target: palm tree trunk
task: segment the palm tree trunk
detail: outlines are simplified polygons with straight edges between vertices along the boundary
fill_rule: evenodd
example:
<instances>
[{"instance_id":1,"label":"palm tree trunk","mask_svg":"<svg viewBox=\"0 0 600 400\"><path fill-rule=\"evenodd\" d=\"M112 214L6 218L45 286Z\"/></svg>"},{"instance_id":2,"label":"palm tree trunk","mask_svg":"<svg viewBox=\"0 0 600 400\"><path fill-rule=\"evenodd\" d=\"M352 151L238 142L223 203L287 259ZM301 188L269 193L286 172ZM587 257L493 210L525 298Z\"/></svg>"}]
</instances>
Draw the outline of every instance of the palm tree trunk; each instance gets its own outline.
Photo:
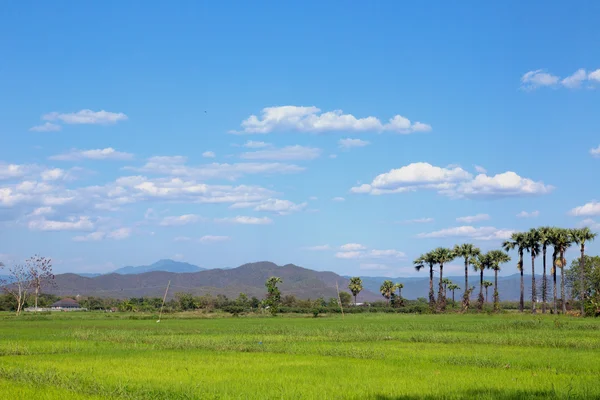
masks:
<instances>
[{"instance_id":1,"label":"palm tree trunk","mask_svg":"<svg viewBox=\"0 0 600 400\"><path fill-rule=\"evenodd\" d=\"M553 308L554 314L557 314L557 284L556 263L556 254L554 251L552 260L553 264L552 272L553 278Z\"/></svg>"},{"instance_id":2,"label":"palm tree trunk","mask_svg":"<svg viewBox=\"0 0 600 400\"><path fill-rule=\"evenodd\" d=\"M585 276L584 272L585 262L585 245L583 241L581 244L580 271L580 305L581 317L584 317L585 309Z\"/></svg>"},{"instance_id":3,"label":"palm tree trunk","mask_svg":"<svg viewBox=\"0 0 600 400\"><path fill-rule=\"evenodd\" d=\"M543 267L542 288L542 313L546 313L547 290L547 286L546 265L546 254L547 248L545 244L544 243L543 250Z\"/></svg>"},{"instance_id":4,"label":"palm tree trunk","mask_svg":"<svg viewBox=\"0 0 600 400\"><path fill-rule=\"evenodd\" d=\"M499 300L498 281L498 271L496 268L494 271L494 297L494 310L498 311L499 309Z\"/></svg>"},{"instance_id":5,"label":"palm tree trunk","mask_svg":"<svg viewBox=\"0 0 600 400\"><path fill-rule=\"evenodd\" d=\"M562 310L563 314L566 314L565 290L565 286L564 269L565 265L562 265L564 261L564 251L561 251L561 296Z\"/></svg>"},{"instance_id":6,"label":"palm tree trunk","mask_svg":"<svg viewBox=\"0 0 600 400\"><path fill-rule=\"evenodd\" d=\"M533 251L532 252L531 258L532 264L532 314L536 314L536 303L537 297L535 279L535 257Z\"/></svg>"},{"instance_id":7,"label":"palm tree trunk","mask_svg":"<svg viewBox=\"0 0 600 400\"><path fill-rule=\"evenodd\" d=\"M37 312L38 304L39 287L38 285L37 285L36 284L35 293L35 309Z\"/></svg>"},{"instance_id":8,"label":"palm tree trunk","mask_svg":"<svg viewBox=\"0 0 600 400\"><path fill-rule=\"evenodd\" d=\"M465 257L465 285L463 289L465 290L465 295L466 293L467 295L469 286L468 285L468 257ZM465 296L465 299L468 306L470 296Z\"/></svg>"},{"instance_id":9,"label":"palm tree trunk","mask_svg":"<svg viewBox=\"0 0 600 400\"><path fill-rule=\"evenodd\" d=\"M435 301L433 285L433 264L430 264L430 272L429 291L429 298L430 308L433 310L435 306Z\"/></svg>"},{"instance_id":10,"label":"palm tree trunk","mask_svg":"<svg viewBox=\"0 0 600 400\"><path fill-rule=\"evenodd\" d=\"M489 289L486 285L485 292L485 302L487 305L488 301L488 289Z\"/></svg>"},{"instance_id":11,"label":"palm tree trunk","mask_svg":"<svg viewBox=\"0 0 600 400\"><path fill-rule=\"evenodd\" d=\"M480 296L483 296L483 268L481 268L480 271Z\"/></svg>"},{"instance_id":12,"label":"palm tree trunk","mask_svg":"<svg viewBox=\"0 0 600 400\"><path fill-rule=\"evenodd\" d=\"M355 305L356 307L357 305L357 295L354 295Z\"/></svg>"},{"instance_id":13,"label":"palm tree trunk","mask_svg":"<svg viewBox=\"0 0 600 400\"><path fill-rule=\"evenodd\" d=\"M440 310L444 310L444 293L442 279L443 281L443 263L440 263L440 272L438 290L438 306Z\"/></svg>"},{"instance_id":14,"label":"palm tree trunk","mask_svg":"<svg viewBox=\"0 0 600 400\"><path fill-rule=\"evenodd\" d=\"M520 268L520 299L519 308L520 312L524 312L524 279L523 250L519 248Z\"/></svg>"},{"instance_id":15,"label":"palm tree trunk","mask_svg":"<svg viewBox=\"0 0 600 400\"><path fill-rule=\"evenodd\" d=\"M455 302L455 291L456 290L452 289L452 300L454 304Z\"/></svg>"}]
</instances>

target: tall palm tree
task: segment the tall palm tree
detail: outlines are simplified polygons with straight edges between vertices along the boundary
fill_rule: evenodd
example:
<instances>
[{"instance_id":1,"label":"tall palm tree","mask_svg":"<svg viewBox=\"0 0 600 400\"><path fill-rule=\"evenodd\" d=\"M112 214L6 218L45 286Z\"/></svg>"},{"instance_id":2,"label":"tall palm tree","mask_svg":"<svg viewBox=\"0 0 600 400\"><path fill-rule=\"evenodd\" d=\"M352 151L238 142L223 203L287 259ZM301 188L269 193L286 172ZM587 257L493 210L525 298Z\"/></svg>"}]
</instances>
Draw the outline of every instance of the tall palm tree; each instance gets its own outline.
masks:
<instances>
[{"instance_id":1,"label":"tall palm tree","mask_svg":"<svg viewBox=\"0 0 600 400\"><path fill-rule=\"evenodd\" d=\"M514 249L518 249L519 261L517 267L520 272L520 298L519 309L522 313L524 309L524 277L523 258L523 254L525 247L525 233L516 232L511 235L511 239L503 242L502 246L505 251L509 251Z\"/></svg>"},{"instance_id":2,"label":"tall palm tree","mask_svg":"<svg viewBox=\"0 0 600 400\"><path fill-rule=\"evenodd\" d=\"M483 285L485 288L485 303L488 303L488 288L491 286L493 286L493 283L489 281L485 280L484 282L483 280Z\"/></svg>"},{"instance_id":3,"label":"tall palm tree","mask_svg":"<svg viewBox=\"0 0 600 400\"><path fill-rule=\"evenodd\" d=\"M480 273L480 289L478 297L478 301L477 305L479 310L482 310L485 299L483 293L484 282L483 275L485 269L489 267L490 261L490 257L488 253L483 254L479 254L476 258L473 263L473 267L475 271Z\"/></svg>"},{"instance_id":4,"label":"tall palm tree","mask_svg":"<svg viewBox=\"0 0 600 400\"><path fill-rule=\"evenodd\" d=\"M532 314L536 314L537 290L535 280L535 258L539 255L540 251L540 235L538 229L531 229L526 233L525 246L526 250L530 253L531 257L532 273L532 290L531 294L532 298Z\"/></svg>"},{"instance_id":5,"label":"tall palm tree","mask_svg":"<svg viewBox=\"0 0 600 400\"><path fill-rule=\"evenodd\" d=\"M419 271L425 267L425 265L429 265L429 302L431 310L435 310L435 301L433 285L433 281L434 267L436 263L436 260L432 252L427 253L422 255L413 262L417 271Z\"/></svg>"},{"instance_id":6,"label":"tall palm tree","mask_svg":"<svg viewBox=\"0 0 600 400\"><path fill-rule=\"evenodd\" d=\"M574 243L580 246L580 304L581 316L583 317L585 312L584 308L585 296L585 276L584 272L585 256L585 243L588 242L593 241L598 234L592 232L589 227L585 227L580 229L574 229L570 232Z\"/></svg>"},{"instance_id":7,"label":"tall palm tree","mask_svg":"<svg viewBox=\"0 0 600 400\"><path fill-rule=\"evenodd\" d=\"M398 294L400 301L402 298L401 292L404 287L404 284L402 283L396 283L394 288L398 290Z\"/></svg>"},{"instance_id":8,"label":"tall palm tree","mask_svg":"<svg viewBox=\"0 0 600 400\"><path fill-rule=\"evenodd\" d=\"M444 298L447 298L447 293L448 285L452 284L453 282L448 278L444 278L442 282L444 286Z\"/></svg>"},{"instance_id":9,"label":"tall palm tree","mask_svg":"<svg viewBox=\"0 0 600 400\"><path fill-rule=\"evenodd\" d=\"M439 278L438 299L438 307L442 312L445 308L446 302L443 286L443 270L444 264L448 263L455 259L456 257L452 250L452 249L440 247L435 249L433 253L437 264L439 264L439 268L440 274Z\"/></svg>"},{"instance_id":10,"label":"tall palm tree","mask_svg":"<svg viewBox=\"0 0 600 400\"><path fill-rule=\"evenodd\" d=\"M498 273L500 270L500 264L502 264L510 261L511 259L509 255L503 251L499 250L493 250L488 253L490 258L490 263L489 268L494 270L494 310L499 311L499 301L498 278Z\"/></svg>"},{"instance_id":11,"label":"tall palm tree","mask_svg":"<svg viewBox=\"0 0 600 400\"><path fill-rule=\"evenodd\" d=\"M468 281L468 276L469 266L476 256L481 253L480 249L472 244L466 243L460 245L456 245L453 250L456 256L464 258L465 276L465 289L463 297L463 311L467 310L470 304L470 287Z\"/></svg>"},{"instance_id":12,"label":"tall palm tree","mask_svg":"<svg viewBox=\"0 0 600 400\"><path fill-rule=\"evenodd\" d=\"M558 254L559 256L558 241L559 229L552 227L549 233L549 244L553 246L552 261L552 265L551 272L553 283L553 313L557 315L557 276L556 271Z\"/></svg>"},{"instance_id":13,"label":"tall palm tree","mask_svg":"<svg viewBox=\"0 0 600 400\"><path fill-rule=\"evenodd\" d=\"M385 280L381 286L380 288L380 292L384 298L386 298L387 303L389 306L389 301L391 297L393 292L395 291L395 287L392 281L390 280Z\"/></svg>"},{"instance_id":14,"label":"tall palm tree","mask_svg":"<svg viewBox=\"0 0 600 400\"><path fill-rule=\"evenodd\" d=\"M545 226L545 227L538 228L540 243L542 247L543 263L542 288L542 313L546 313L548 284L547 286L547 275L546 260L547 246L552 245L553 233L553 228Z\"/></svg>"},{"instance_id":15,"label":"tall palm tree","mask_svg":"<svg viewBox=\"0 0 600 400\"><path fill-rule=\"evenodd\" d=\"M357 303L357 296L363 289L363 283L361 278L359 277L351 277L349 283L348 287L354 297L355 307Z\"/></svg>"},{"instance_id":16,"label":"tall palm tree","mask_svg":"<svg viewBox=\"0 0 600 400\"><path fill-rule=\"evenodd\" d=\"M557 251L558 257L555 264L555 268L557 267L561 269L561 309L563 314L566 313L565 288L565 283L564 270L566 266L565 251L573 244L573 239L571 234L571 230L565 229L560 228L555 230L555 242L554 244Z\"/></svg>"},{"instance_id":17,"label":"tall palm tree","mask_svg":"<svg viewBox=\"0 0 600 400\"><path fill-rule=\"evenodd\" d=\"M455 290L460 290L461 288L456 284L453 283L448 285L448 289L452 291L452 300L454 304L455 302Z\"/></svg>"}]
</instances>

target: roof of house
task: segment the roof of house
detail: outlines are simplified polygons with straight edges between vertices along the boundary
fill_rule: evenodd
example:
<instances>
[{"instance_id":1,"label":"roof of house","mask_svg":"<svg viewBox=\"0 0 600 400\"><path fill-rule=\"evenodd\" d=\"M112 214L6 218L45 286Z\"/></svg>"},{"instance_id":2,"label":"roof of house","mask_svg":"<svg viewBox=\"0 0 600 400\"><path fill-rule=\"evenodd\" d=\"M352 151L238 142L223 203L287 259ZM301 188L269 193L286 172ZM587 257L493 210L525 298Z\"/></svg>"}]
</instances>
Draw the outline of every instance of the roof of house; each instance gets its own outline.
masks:
<instances>
[{"instance_id":1,"label":"roof of house","mask_svg":"<svg viewBox=\"0 0 600 400\"><path fill-rule=\"evenodd\" d=\"M52 304L51 307L80 307L79 303L76 301L70 298L64 298Z\"/></svg>"}]
</instances>

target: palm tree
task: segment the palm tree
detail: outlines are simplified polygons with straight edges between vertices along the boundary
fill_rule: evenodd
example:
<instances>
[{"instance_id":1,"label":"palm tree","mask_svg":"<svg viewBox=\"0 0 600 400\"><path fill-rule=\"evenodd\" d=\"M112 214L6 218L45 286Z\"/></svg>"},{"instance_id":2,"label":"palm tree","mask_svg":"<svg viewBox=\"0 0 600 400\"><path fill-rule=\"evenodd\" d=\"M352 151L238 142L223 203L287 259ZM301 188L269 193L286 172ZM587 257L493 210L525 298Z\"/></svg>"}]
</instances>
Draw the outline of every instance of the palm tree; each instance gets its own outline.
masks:
<instances>
[{"instance_id":1,"label":"palm tree","mask_svg":"<svg viewBox=\"0 0 600 400\"><path fill-rule=\"evenodd\" d=\"M488 303L488 288L491 286L493 286L493 283L489 281L485 280L484 282L483 280L483 285L485 288L485 303Z\"/></svg>"},{"instance_id":2,"label":"palm tree","mask_svg":"<svg viewBox=\"0 0 600 400\"><path fill-rule=\"evenodd\" d=\"M419 271L425 267L425 265L429 265L429 302L431 310L435 310L435 300L433 286L433 280L434 268L436 260L432 252L427 253L422 255L413 262L417 271Z\"/></svg>"},{"instance_id":3,"label":"palm tree","mask_svg":"<svg viewBox=\"0 0 600 400\"><path fill-rule=\"evenodd\" d=\"M490 263L489 268L494 270L494 310L499 312L499 301L498 278L498 273L500 270L500 264L508 262L511 260L510 256L506 253L500 250L493 250L488 253L490 258Z\"/></svg>"},{"instance_id":4,"label":"palm tree","mask_svg":"<svg viewBox=\"0 0 600 400\"><path fill-rule=\"evenodd\" d=\"M502 246L505 251L509 251L518 248L519 260L517 267L520 272L520 301L519 308L522 313L524 309L524 277L523 258L523 254L525 247L525 234L523 233L516 232L511 235L511 239L503 242Z\"/></svg>"},{"instance_id":5,"label":"palm tree","mask_svg":"<svg viewBox=\"0 0 600 400\"><path fill-rule=\"evenodd\" d=\"M585 276L584 272L585 256L585 242L593 241L597 234L592 232L588 227L583 227L585 228L571 230L571 235L574 243L580 246L580 304L581 316L583 317L585 312L584 308L585 296Z\"/></svg>"},{"instance_id":6,"label":"palm tree","mask_svg":"<svg viewBox=\"0 0 600 400\"><path fill-rule=\"evenodd\" d=\"M536 314L537 290L535 280L535 258L539 255L540 251L540 235L537 229L531 229L526 233L525 246L526 250L530 253L531 257L532 269L532 294L531 292L532 300L532 314Z\"/></svg>"},{"instance_id":7,"label":"palm tree","mask_svg":"<svg viewBox=\"0 0 600 400\"><path fill-rule=\"evenodd\" d=\"M473 266L474 270L480 272L480 289L478 297L478 303L477 305L480 311L483 307L484 302L483 287L484 287L483 282L484 282L483 277L483 273L485 269L489 267L490 261L490 257L488 253L483 254L479 254L473 262Z\"/></svg>"},{"instance_id":8,"label":"palm tree","mask_svg":"<svg viewBox=\"0 0 600 400\"><path fill-rule=\"evenodd\" d=\"M394 288L398 290L398 294L400 301L402 298L401 292L404 287L404 284L402 283L396 283Z\"/></svg>"},{"instance_id":9,"label":"palm tree","mask_svg":"<svg viewBox=\"0 0 600 400\"><path fill-rule=\"evenodd\" d=\"M357 303L357 296L363 289L363 283L361 278L359 277L351 277L349 282L348 289L350 290L354 297L355 303L355 307Z\"/></svg>"},{"instance_id":10,"label":"palm tree","mask_svg":"<svg viewBox=\"0 0 600 400\"><path fill-rule=\"evenodd\" d=\"M389 301L395 289L393 282L390 280L385 280L381 286L380 288L380 292L385 299L386 297L387 303L389 306Z\"/></svg>"},{"instance_id":11,"label":"palm tree","mask_svg":"<svg viewBox=\"0 0 600 400\"><path fill-rule=\"evenodd\" d=\"M463 297L463 311L467 310L470 304L470 287L468 282L468 278L469 264L471 264L474 258L481 253L480 249L474 246L473 244L466 243L461 245L456 245L453 250L456 256L464 258L465 274L465 291Z\"/></svg>"},{"instance_id":12,"label":"palm tree","mask_svg":"<svg viewBox=\"0 0 600 400\"><path fill-rule=\"evenodd\" d=\"M553 232L553 228L549 227L542 227L538 229L540 243L542 247L543 263L542 288L542 313L546 313L547 293L548 288L547 281L546 255L547 251L547 246L552 244Z\"/></svg>"},{"instance_id":13,"label":"palm tree","mask_svg":"<svg viewBox=\"0 0 600 400\"><path fill-rule=\"evenodd\" d=\"M555 230L555 248L558 255L558 259L556 260L555 267L561 268L561 304L562 314L566 313L565 288L564 268L566 267L566 260L564 255L567 249L572 245L573 241L570 230L561 228ZM556 270L553 272L556 273Z\"/></svg>"},{"instance_id":14,"label":"palm tree","mask_svg":"<svg viewBox=\"0 0 600 400\"><path fill-rule=\"evenodd\" d=\"M442 282L444 286L444 296L446 299L447 295L447 291L448 285L452 284L453 282L448 278L444 278Z\"/></svg>"},{"instance_id":15,"label":"palm tree","mask_svg":"<svg viewBox=\"0 0 600 400\"><path fill-rule=\"evenodd\" d=\"M438 265L439 263L440 274L439 278L438 301L438 307L442 312L445 308L446 302L443 286L443 270L444 264L449 262L455 259L456 257L452 250L452 249L440 247L434 250L434 257Z\"/></svg>"},{"instance_id":16,"label":"palm tree","mask_svg":"<svg viewBox=\"0 0 600 400\"><path fill-rule=\"evenodd\" d=\"M452 291L452 300L454 304L455 302L455 290L460 290L461 288L456 284L452 283L448 285L448 289Z\"/></svg>"},{"instance_id":17,"label":"palm tree","mask_svg":"<svg viewBox=\"0 0 600 400\"><path fill-rule=\"evenodd\" d=\"M557 264L557 260L559 253L558 243L559 229L554 227L550 228L549 237L549 244L553 246L552 261L552 266L551 271L553 282L553 313L557 315L557 276L556 272Z\"/></svg>"}]
</instances>

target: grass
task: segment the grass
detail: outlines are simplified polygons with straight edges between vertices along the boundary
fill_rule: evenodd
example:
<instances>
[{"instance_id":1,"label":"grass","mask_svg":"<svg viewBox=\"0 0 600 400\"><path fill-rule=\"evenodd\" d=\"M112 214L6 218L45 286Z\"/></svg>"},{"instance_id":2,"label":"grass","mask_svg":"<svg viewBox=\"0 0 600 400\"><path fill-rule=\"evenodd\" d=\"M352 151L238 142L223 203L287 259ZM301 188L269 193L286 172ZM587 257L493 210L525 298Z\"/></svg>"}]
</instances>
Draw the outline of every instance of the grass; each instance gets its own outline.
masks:
<instances>
[{"instance_id":1,"label":"grass","mask_svg":"<svg viewBox=\"0 0 600 400\"><path fill-rule=\"evenodd\" d=\"M587 399L600 397L600 321L551 316L507 315L421 315L369 314L315 318L301 317L282 317L194 318L193 314L167 315L159 324L152 315L62 313L62 314L15 317L0 314L0 394L11 399L253 399L436 399L440 398L525 399Z\"/></svg>"}]
</instances>

